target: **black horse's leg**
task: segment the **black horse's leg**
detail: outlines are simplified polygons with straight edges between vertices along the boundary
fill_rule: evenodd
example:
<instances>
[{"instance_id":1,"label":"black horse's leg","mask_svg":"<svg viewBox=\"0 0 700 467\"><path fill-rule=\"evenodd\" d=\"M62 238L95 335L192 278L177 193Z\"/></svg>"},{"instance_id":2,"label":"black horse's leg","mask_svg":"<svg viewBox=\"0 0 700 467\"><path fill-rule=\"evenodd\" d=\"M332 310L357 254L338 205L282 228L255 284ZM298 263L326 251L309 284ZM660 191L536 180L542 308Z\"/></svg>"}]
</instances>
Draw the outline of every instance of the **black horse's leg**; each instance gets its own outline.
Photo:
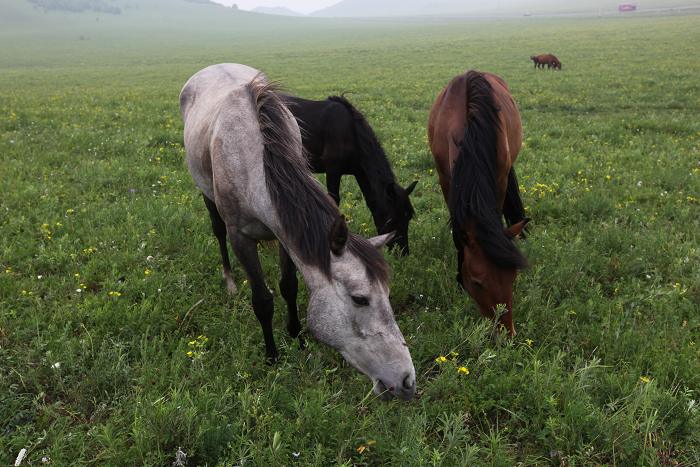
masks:
<instances>
[{"instance_id":1,"label":"black horse's leg","mask_svg":"<svg viewBox=\"0 0 700 467\"><path fill-rule=\"evenodd\" d=\"M300 336L301 330L301 325L298 316L297 300L298 288L298 281L296 273L296 267L294 263L285 248L280 244L279 252L280 256L281 277L279 285L281 294L287 304L288 314L288 319L287 328L291 337L295 338L300 337L300 345L303 349L304 341Z\"/></svg>"},{"instance_id":2,"label":"black horse's leg","mask_svg":"<svg viewBox=\"0 0 700 467\"><path fill-rule=\"evenodd\" d=\"M375 194L370 183L370 180L364 172L359 172L355 174L356 180L371 214L378 234L385 233L386 224L389 220L388 217L390 210L389 200L385 192Z\"/></svg>"},{"instance_id":3,"label":"black horse's leg","mask_svg":"<svg viewBox=\"0 0 700 467\"><path fill-rule=\"evenodd\" d=\"M223 276L229 293L235 294L237 290L235 283L232 277L230 261L226 241L226 226L217 209L215 202L209 199L207 196L203 195L204 201L209 213L213 231L218 241L223 265Z\"/></svg>"},{"instance_id":4,"label":"black horse's leg","mask_svg":"<svg viewBox=\"0 0 700 467\"><path fill-rule=\"evenodd\" d=\"M328 192L335 201L337 205L340 205L340 187L342 174L338 172L333 171L329 171L327 174L327 186Z\"/></svg>"},{"instance_id":5,"label":"black horse's leg","mask_svg":"<svg viewBox=\"0 0 700 467\"><path fill-rule=\"evenodd\" d=\"M257 241L233 229L227 229L234 252L247 274L252 290L252 303L254 312L262 327L266 350L266 355L268 362L273 363L277 361L279 355L274 340L272 325L274 310L274 299L265 282L257 251Z\"/></svg>"}]
</instances>

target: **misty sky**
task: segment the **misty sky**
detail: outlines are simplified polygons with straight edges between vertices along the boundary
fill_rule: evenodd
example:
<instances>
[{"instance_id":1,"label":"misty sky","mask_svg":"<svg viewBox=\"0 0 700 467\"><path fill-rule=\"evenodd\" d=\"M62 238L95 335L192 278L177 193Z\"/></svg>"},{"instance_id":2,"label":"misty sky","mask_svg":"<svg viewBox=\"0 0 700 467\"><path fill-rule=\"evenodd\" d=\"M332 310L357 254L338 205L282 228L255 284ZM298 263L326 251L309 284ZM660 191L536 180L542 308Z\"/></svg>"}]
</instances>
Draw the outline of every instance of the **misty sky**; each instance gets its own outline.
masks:
<instances>
[{"instance_id":1,"label":"misty sky","mask_svg":"<svg viewBox=\"0 0 700 467\"><path fill-rule=\"evenodd\" d=\"M213 0L220 4L230 5L235 3L242 9L249 10L259 6L266 6L271 7L278 6L282 6L301 13L309 13L334 4L339 2L339 0Z\"/></svg>"}]
</instances>

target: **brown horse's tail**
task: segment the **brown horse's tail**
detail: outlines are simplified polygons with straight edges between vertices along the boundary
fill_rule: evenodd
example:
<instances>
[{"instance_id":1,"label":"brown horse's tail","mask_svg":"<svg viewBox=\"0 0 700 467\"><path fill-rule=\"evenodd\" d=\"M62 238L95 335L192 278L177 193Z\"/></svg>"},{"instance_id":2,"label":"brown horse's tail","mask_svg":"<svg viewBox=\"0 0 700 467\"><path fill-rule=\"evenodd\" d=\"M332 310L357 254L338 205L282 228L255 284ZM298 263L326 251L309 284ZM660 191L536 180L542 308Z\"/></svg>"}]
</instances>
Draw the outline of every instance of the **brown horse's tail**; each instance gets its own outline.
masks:
<instances>
[{"instance_id":1,"label":"brown horse's tail","mask_svg":"<svg viewBox=\"0 0 700 467\"><path fill-rule=\"evenodd\" d=\"M475 221L478 240L487 256L500 266L521 269L527 267L527 261L510 238L506 236L502 222L501 211L496 192L497 168L497 144L501 129L498 106L495 99L492 86L483 74L475 71L469 71L466 75L466 92L467 120L464 136L460 145L460 153L454 165L448 202L453 232L466 227L468 221Z\"/></svg>"}]
</instances>

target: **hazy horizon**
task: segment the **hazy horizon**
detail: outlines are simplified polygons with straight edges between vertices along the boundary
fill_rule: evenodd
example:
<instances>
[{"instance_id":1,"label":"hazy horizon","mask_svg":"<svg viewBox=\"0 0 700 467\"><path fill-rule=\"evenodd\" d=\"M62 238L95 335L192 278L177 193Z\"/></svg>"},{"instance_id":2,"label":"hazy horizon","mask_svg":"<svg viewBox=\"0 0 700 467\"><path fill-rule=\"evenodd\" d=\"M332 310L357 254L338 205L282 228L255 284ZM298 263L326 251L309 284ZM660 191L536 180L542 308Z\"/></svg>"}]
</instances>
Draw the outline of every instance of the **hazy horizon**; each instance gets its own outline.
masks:
<instances>
[{"instance_id":1,"label":"hazy horizon","mask_svg":"<svg viewBox=\"0 0 700 467\"><path fill-rule=\"evenodd\" d=\"M218 3L229 6L235 3L243 10L251 10L259 6L270 7L284 7L299 13L306 14L314 13L327 8L321 15L326 16L372 16L416 14L443 14L461 11L468 12L508 12L519 14L534 10L540 13L547 12L600 11L605 10L616 11L619 4L626 0L587 0L583 1L539 0L499 0L489 3L485 3L478 0L386 0L379 2L371 0L212 0ZM654 0L643 2L636 2L641 9L661 7L700 5L700 0Z\"/></svg>"},{"instance_id":2,"label":"hazy horizon","mask_svg":"<svg viewBox=\"0 0 700 467\"><path fill-rule=\"evenodd\" d=\"M251 10L257 7L284 7L297 12L307 14L311 13L339 2L341 0L212 0L223 5L229 6L235 3L240 9L247 10Z\"/></svg>"}]
</instances>

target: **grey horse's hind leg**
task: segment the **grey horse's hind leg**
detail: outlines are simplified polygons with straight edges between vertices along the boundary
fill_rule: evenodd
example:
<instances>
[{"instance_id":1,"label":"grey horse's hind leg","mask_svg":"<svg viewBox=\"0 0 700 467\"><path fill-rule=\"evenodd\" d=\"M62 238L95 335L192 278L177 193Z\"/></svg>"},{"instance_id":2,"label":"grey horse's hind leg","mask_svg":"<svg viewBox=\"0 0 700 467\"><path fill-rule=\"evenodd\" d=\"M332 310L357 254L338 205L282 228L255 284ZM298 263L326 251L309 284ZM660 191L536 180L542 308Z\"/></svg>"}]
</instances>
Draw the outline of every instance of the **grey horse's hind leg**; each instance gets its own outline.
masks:
<instances>
[{"instance_id":1,"label":"grey horse's hind leg","mask_svg":"<svg viewBox=\"0 0 700 467\"><path fill-rule=\"evenodd\" d=\"M236 255L247 274L252 290L252 303L254 312L262 327L266 350L266 355L268 362L273 363L277 361L279 356L274 340L272 325L274 310L274 301L273 296L266 284L257 251L257 241L238 232L234 229L228 229L229 238Z\"/></svg>"},{"instance_id":2,"label":"grey horse's hind leg","mask_svg":"<svg viewBox=\"0 0 700 467\"><path fill-rule=\"evenodd\" d=\"M237 289L231 273L231 268L226 239L226 226L217 209L215 202L203 195L204 201L209 213L213 231L218 241L223 265L223 276L228 290L231 295L234 295L237 291Z\"/></svg>"},{"instance_id":3,"label":"grey horse's hind leg","mask_svg":"<svg viewBox=\"0 0 700 467\"><path fill-rule=\"evenodd\" d=\"M296 267L288 253L281 244L279 249L280 257L281 277L279 285L281 294L286 302L288 311L288 319L287 328L290 336L294 338L299 337L300 341L300 346L304 348L304 339L300 336L301 330L301 325L298 316L297 300L298 288L298 281L296 273Z\"/></svg>"}]
</instances>

